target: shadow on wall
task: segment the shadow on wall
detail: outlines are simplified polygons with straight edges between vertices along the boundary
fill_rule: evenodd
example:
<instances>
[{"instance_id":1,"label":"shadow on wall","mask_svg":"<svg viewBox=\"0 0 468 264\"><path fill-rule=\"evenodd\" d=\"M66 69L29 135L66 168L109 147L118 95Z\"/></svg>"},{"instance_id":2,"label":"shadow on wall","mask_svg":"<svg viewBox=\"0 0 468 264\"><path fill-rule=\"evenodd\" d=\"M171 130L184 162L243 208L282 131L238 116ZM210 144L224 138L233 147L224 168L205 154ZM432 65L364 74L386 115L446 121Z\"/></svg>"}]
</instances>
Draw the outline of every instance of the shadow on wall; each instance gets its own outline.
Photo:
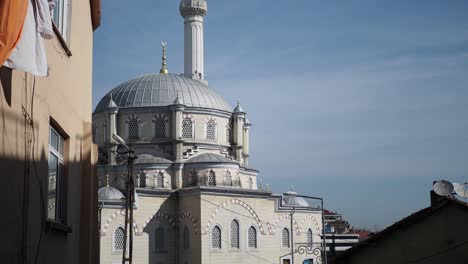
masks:
<instances>
[{"instance_id":1,"label":"shadow on wall","mask_svg":"<svg viewBox=\"0 0 468 264\"><path fill-rule=\"evenodd\" d=\"M164 201L157 212L153 216L153 217L146 225L143 229L143 232L148 234L148 263L175 263L177 240L178 233L176 229L177 225L177 219L175 219L176 212L175 207L176 200L174 193L169 198Z\"/></svg>"}]
</instances>

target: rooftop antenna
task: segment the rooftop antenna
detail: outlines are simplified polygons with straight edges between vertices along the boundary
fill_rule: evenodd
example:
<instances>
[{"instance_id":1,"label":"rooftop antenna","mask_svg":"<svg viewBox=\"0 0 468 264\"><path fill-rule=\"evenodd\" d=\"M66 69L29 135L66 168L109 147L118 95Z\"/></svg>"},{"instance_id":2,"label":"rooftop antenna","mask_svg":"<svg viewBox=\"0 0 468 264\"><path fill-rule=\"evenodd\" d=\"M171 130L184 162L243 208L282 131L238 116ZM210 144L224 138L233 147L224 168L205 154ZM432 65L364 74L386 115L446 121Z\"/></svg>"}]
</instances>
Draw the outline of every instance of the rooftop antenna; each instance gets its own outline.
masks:
<instances>
[{"instance_id":1,"label":"rooftop antenna","mask_svg":"<svg viewBox=\"0 0 468 264\"><path fill-rule=\"evenodd\" d=\"M467 197L468 199L468 183L466 182L462 184L457 183L453 183L454 190L455 194L456 194L461 197L466 199Z\"/></svg>"},{"instance_id":2,"label":"rooftop antenna","mask_svg":"<svg viewBox=\"0 0 468 264\"><path fill-rule=\"evenodd\" d=\"M452 194L454 190L454 187L452 183L444 180L440 180L442 181L435 181L433 184L433 189L435 193L441 196L448 196Z\"/></svg>"}]
</instances>

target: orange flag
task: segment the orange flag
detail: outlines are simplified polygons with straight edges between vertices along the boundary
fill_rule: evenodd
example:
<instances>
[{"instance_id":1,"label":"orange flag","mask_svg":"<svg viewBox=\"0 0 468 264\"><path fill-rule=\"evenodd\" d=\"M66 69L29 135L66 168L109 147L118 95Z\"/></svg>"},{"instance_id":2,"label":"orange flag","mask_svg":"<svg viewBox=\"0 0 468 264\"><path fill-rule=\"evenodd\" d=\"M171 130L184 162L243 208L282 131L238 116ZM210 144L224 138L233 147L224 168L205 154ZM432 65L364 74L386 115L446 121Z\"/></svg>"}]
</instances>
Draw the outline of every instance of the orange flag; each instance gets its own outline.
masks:
<instances>
[{"instance_id":1,"label":"orange flag","mask_svg":"<svg viewBox=\"0 0 468 264\"><path fill-rule=\"evenodd\" d=\"M0 0L0 67L10 55L20 38L21 34L27 11L28 0Z\"/></svg>"}]
</instances>

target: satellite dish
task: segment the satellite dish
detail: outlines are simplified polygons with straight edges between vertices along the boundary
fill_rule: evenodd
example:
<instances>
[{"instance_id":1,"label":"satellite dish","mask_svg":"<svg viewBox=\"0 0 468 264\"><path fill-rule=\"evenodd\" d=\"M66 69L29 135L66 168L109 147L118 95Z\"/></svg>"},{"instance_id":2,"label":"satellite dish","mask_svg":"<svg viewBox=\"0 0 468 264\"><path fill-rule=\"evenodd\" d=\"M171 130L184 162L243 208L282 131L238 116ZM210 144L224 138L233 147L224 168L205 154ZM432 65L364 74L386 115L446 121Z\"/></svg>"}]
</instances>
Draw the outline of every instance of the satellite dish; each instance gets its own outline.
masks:
<instances>
[{"instance_id":1,"label":"satellite dish","mask_svg":"<svg viewBox=\"0 0 468 264\"><path fill-rule=\"evenodd\" d=\"M452 194L454 190L454 186L450 182L443 180L439 181L437 181L433 183L433 189L435 193L441 196L447 196Z\"/></svg>"},{"instance_id":2,"label":"satellite dish","mask_svg":"<svg viewBox=\"0 0 468 264\"><path fill-rule=\"evenodd\" d=\"M465 182L464 184L454 183L453 184L454 190L457 195L464 198L468 198L468 183Z\"/></svg>"}]
</instances>

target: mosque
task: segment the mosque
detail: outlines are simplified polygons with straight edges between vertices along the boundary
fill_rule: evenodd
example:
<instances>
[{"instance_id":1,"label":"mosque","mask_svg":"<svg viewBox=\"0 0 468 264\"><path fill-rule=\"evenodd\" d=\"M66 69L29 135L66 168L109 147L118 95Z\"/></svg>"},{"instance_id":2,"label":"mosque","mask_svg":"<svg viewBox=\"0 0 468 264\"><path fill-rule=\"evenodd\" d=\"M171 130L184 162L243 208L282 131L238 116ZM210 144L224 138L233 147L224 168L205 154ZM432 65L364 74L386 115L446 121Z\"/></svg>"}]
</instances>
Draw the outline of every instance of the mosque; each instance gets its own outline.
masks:
<instances>
[{"instance_id":1,"label":"mosque","mask_svg":"<svg viewBox=\"0 0 468 264\"><path fill-rule=\"evenodd\" d=\"M124 215L127 171L127 159L118 154L121 148L114 138L114 134L123 138L136 154L132 169L135 185L134 221L131 225L133 234L133 263L180 264L223 263L292 263L291 248L295 251L294 257L296 264L308 259L313 263L322 263L322 208L311 204L308 200L298 197L291 191L283 195L273 193L258 180L258 170L250 167L249 135L252 126L245 111L238 102L234 108L205 81L203 38L204 17L207 13L207 0L181 0L179 10L184 20L184 74L169 74L166 64L166 47L163 43L162 67L159 73L144 74L131 79L113 88L100 100L93 114L93 138L99 149L99 191L98 196L100 208L100 259L103 264L122 263L122 252L124 248ZM292 221L290 215L292 205L296 209ZM300 250L300 245L308 245L308 250Z\"/></svg>"}]
</instances>

